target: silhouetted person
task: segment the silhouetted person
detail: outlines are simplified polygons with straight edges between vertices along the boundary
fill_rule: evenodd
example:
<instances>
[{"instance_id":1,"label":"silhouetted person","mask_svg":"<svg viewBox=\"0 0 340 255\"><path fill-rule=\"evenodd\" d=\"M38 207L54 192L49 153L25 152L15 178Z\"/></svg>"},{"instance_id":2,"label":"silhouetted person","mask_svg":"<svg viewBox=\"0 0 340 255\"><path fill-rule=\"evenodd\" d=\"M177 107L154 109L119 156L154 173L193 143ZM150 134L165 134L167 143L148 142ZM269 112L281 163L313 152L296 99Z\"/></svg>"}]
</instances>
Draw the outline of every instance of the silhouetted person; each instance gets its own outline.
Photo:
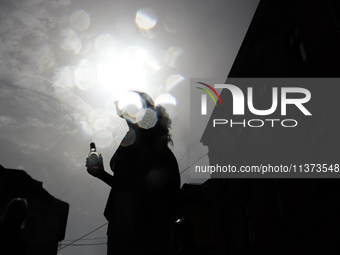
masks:
<instances>
[{"instance_id":1,"label":"silhouetted person","mask_svg":"<svg viewBox=\"0 0 340 255\"><path fill-rule=\"evenodd\" d=\"M109 222L108 231L108 254L119 255L123 254L132 255L138 254L159 255L167 254L170 249L170 230L176 218L176 212L179 200L180 179L177 161L172 152L168 147L168 143L172 144L171 136L169 130L171 122L163 107L154 105L151 98L145 93L133 91L129 93L137 97L137 101L131 104L143 105L140 113L147 112L143 118L136 116L130 104L122 106L121 101L116 102L118 115L126 120L129 127L128 132L110 161L110 166L114 174L113 176L104 171L102 156L95 162L87 158L86 164L88 172L92 175L100 179L112 187L105 210L104 214Z\"/></svg>"},{"instance_id":2,"label":"silhouetted person","mask_svg":"<svg viewBox=\"0 0 340 255\"><path fill-rule=\"evenodd\" d=\"M26 253L27 247L27 243L26 239L22 236L22 230L25 225L28 208L27 200L20 198L14 198L8 205L5 210L0 222L0 255L22 255Z\"/></svg>"},{"instance_id":3,"label":"silhouetted person","mask_svg":"<svg viewBox=\"0 0 340 255\"><path fill-rule=\"evenodd\" d=\"M194 241L193 239L195 231L193 224L188 220L183 218L176 221L174 225L175 236L180 240L182 247L181 249L176 252L176 255L207 255L207 251L206 247L202 242Z\"/></svg>"}]
</instances>

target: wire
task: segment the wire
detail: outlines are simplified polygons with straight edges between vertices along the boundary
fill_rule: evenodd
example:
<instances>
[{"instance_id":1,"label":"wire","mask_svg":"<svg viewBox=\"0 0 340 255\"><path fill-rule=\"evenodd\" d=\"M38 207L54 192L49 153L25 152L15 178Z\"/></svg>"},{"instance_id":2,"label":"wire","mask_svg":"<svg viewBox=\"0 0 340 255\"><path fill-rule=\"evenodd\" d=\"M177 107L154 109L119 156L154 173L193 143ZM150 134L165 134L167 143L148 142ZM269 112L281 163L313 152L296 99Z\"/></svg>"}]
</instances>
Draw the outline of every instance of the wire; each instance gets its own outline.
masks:
<instances>
[{"instance_id":1,"label":"wire","mask_svg":"<svg viewBox=\"0 0 340 255\"><path fill-rule=\"evenodd\" d=\"M197 160L182 171L179 173L181 174L187 170L193 165L206 155L208 154L208 152L203 155Z\"/></svg>"},{"instance_id":2,"label":"wire","mask_svg":"<svg viewBox=\"0 0 340 255\"><path fill-rule=\"evenodd\" d=\"M85 238L81 240L92 240L103 239L107 239L107 237L100 237L96 238ZM66 240L62 240L65 242L69 242L77 240L78 239L70 239Z\"/></svg>"},{"instance_id":3,"label":"wire","mask_svg":"<svg viewBox=\"0 0 340 255\"><path fill-rule=\"evenodd\" d=\"M188 151L178 160L178 163L183 159L186 154L187 154L200 139L198 139L192 146L192 147L190 147Z\"/></svg>"},{"instance_id":4,"label":"wire","mask_svg":"<svg viewBox=\"0 0 340 255\"><path fill-rule=\"evenodd\" d=\"M103 245L108 244L106 242L104 243L100 243L86 244L72 244L68 246L86 246L99 245ZM65 244L60 244L63 245Z\"/></svg>"},{"instance_id":5,"label":"wire","mask_svg":"<svg viewBox=\"0 0 340 255\"><path fill-rule=\"evenodd\" d=\"M67 247L78 241L94 232L101 228L107 224L109 223L107 222L102 225L93 230L85 235L66 245L62 247L59 249L57 250L59 251L65 248L66 247Z\"/></svg>"}]
</instances>

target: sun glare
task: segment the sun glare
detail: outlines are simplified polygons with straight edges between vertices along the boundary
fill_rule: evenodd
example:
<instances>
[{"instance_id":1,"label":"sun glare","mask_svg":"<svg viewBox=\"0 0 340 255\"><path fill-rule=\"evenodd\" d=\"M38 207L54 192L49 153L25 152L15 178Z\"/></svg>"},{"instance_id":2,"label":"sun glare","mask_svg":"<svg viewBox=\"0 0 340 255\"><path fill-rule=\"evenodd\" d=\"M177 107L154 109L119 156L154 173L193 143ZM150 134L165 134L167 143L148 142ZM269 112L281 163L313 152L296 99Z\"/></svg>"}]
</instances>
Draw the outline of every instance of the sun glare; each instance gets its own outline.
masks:
<instances>
[{"instance_id":1,"label":"sun glare","mask_svg":"<svg viewBox=\"0 0 340 255\"><path fill-rule=\"evenodd\" d=\"M123 110L123 109L129 105L133 105L139 110L143 107L142 102L140 97L137 93L133 92L128 92L121 96L118 102L118 107Z\"/></svg>"},{"instance_id":2,"label":"sun glare","mask_svg":"<svg viewBox=\"0 0 340 255\"><path fill-rule=\"evenodd\" d=\"M118 102L118 107L122 114L126 119L130 120L130 122L135 123L136 121L136 116L137 114L145 105L144 106L140 97L137 93L133 92L127 92L121 96Z\"/></svg>"},{"instance_id":3,"label":"sun glare","mask_svg":"<svg viewBox=\"0 0 340 255\"><path fill-rule=\"evenodd\" d=\"M112 58L105 63L98 65L98 80L114 97L118 97L128 91L132 89L137 90L145 90L145 72L142 66L147 59L147 55L145 51L140 49L137 47L129 47L122 56Z\"/></svg>"}]
</instances>

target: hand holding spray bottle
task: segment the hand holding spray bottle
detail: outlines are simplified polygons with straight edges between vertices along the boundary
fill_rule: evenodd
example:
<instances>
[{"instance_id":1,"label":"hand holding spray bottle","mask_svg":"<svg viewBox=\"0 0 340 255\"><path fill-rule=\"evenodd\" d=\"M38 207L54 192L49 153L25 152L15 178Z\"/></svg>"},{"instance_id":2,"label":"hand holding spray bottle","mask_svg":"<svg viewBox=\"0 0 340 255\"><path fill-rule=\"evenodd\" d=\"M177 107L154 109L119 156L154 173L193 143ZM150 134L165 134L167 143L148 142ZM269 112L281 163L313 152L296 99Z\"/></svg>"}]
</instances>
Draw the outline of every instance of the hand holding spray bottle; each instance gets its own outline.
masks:
<instances>
[{"instance_id":1,"label":"hand holding spray bottle","mask_svg":"<svg viewBox=\"0 0 340 255\"><path fill-rule=\"evenodd\" d=\"M96 177L100 177L101 173L104 171L103 168L103 159L101 155L96 151L96 147L94 142L91 142L90 147L90 152L86 160L86 165L88 173Z\"/></svg>"}]
</instances>

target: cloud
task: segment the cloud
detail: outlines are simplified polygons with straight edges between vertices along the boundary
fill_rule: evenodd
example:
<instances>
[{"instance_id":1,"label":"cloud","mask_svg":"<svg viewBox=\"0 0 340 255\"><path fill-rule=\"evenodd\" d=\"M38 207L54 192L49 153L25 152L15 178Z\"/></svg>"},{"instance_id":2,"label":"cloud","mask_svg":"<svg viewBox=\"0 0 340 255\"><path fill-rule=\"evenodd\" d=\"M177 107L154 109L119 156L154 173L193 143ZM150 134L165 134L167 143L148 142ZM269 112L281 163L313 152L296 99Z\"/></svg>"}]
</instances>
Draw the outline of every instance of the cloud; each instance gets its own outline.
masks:
<instances>
[{"instance_id":1,"label":"cloud","mask_svg":"<svg viewBox=\"0 0 340 255\"><path fill-rule=\"evenodd\" d=\"M30 126L38 128L52 127L55 125L52 123L45 123L45 122L35 118L29 117L27 119L27 125Z\"/></svg>"},{"instance_id":2,"label":"cloud","mask_svg":"<svg viewBox=\"0 0 340 255\"><path fill-rule=\"evenodd\" d=\"M0 78L5 79L14 85L29 89L35 91L46 93L51 86L51 73L56 66L54 51L52 46L53 41L50 35L57 33L65 17L60 16L60 11L64 9L66 15L65 6L69 4L69 1L52 1L30 0L24 1L1 1L0 6L0 55L1 59L0 66Z\"/></svg>"},{"instance_id":3,"label":"cloud","mask_svg":"<svg viewBox=\"0 0 340 255\"><path fill-rule=\"evenodd\" d=\"M30 13L19 10L16 10L12 12L11 16L13 17L19 22L27 28L32 30L36 28L41 29L43 28L43 24L35 17L31 14Z\"/></svg>"},{"instance_id":4,"label":"cloud","mask_svg":"<svg viewBox=\"0 0 340 255\"><path fill-rule=\"evenodd\" d=\"M28 144L24 143L22 144L21 144L17 147L20 149L21 153L25 154L26 155L30 155L34 154L39 153L40 147L40 145L38 144L30 143Z\"/></svg>"},{"instance_id":5,"label":"cloud","mask_svg":"<svg viewBox=\"0 0 340 255\"><path fill-rule=\"evenodd\" d=\"M0 127L5 126L11 126L16 124L17 122L16 120L10 117L6 116L0 116Z\"/></svg>"}]
</instances>

